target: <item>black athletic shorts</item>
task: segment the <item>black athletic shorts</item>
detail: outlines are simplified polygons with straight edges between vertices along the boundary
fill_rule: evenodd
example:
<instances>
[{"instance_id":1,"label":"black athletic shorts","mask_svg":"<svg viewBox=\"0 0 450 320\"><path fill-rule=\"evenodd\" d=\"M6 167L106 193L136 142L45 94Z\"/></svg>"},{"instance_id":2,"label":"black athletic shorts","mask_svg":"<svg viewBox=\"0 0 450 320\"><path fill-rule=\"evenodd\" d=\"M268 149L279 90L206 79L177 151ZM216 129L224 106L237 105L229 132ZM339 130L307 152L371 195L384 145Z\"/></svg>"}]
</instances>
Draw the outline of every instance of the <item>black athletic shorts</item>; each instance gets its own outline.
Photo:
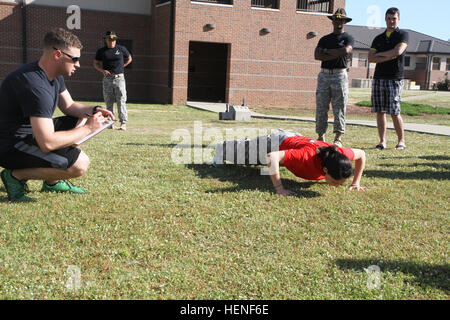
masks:
<instances>
[{"instance_id":1,"label":"black athletic shorts","mask_svg":"<svg viewBox=\"0 0 450 320\"><path fill-rule=\"evenodd\" d=\"M76 161L81 153L80 149L72 147L67 147L47 153L43 152L39 147L33 135L28 135L16 143L2 160L0 158L0 165L5 168L10 169L41 168L55 168L64 170L72 166ZM64 116L53 119L55 131L61 131L73 129L76 125L79 119L74 117Z\"/></svg>"}]
</instances>

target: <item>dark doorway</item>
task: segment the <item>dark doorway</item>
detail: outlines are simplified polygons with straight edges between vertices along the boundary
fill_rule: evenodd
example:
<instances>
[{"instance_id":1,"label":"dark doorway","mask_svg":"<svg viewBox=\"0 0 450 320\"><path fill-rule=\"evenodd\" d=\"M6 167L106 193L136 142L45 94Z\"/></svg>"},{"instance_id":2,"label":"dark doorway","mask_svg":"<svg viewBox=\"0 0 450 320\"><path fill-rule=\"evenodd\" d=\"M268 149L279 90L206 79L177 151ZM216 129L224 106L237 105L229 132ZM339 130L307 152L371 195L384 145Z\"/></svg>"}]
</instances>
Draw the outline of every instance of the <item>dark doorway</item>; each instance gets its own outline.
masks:
<instances>
[{"instance_id":1,"label":"dark doorway","mask_svg":"<svg viewBox=\"0 0 450 320\"><path fill-rule=\"evenodd\" d=\"M191 41L189 45L188 88L188 100L195 101L220 102L227 102L226 98L227 68L228 64L228 52L229 44L217 43L199 42Z\"/></svg>"}]
</instances>

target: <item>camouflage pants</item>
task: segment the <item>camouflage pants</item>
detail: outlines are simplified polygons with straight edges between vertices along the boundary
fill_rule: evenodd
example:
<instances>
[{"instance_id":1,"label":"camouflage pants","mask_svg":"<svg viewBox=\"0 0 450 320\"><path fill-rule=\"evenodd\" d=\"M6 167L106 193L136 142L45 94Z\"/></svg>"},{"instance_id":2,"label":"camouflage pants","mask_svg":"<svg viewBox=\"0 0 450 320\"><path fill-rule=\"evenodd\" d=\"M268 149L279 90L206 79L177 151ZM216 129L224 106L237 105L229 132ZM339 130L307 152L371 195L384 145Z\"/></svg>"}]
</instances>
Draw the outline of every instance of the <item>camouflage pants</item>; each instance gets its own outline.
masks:
<instances>
[{"instance_id":1,"label":"camouflage pants","mask_svg":"<svg viewBox=\"0 0 450 320\"><path fill-rule=\"evenodd\" d=\"M117 102L118 116L121 123L126 123L128 120L128 115L126 105L127 95L126 88L126 84L124 76L120 76L116 78L110 77L103 77L103 95L106 106L108 110L114 113L114 102Z\"/></svg>"},{"instance_id":2,"label":"camouflage pants","mask_svg":"<svg viewBox=\"0 0 450 320\"><path fill-rule=\"evenodd\" d=\"M287 131L279 129L269 135L261 136L252 139L230 140L225 141L216 145L215 149L214 162L216 164L223 164L227 163L232 164L259 165L263 165L267 164L266 157L267 154L274 151L279 151L280 146L286 137L298 136L302 136L300 133Z\"/></svg>"},{"instance_id":3,"label":"camouflage pants","mask_svg":"<svg viewBox=\"0 0 450 320\"><path fill-rule=\"evenodd\" d=\"M333 133L345 133L346 105L348 101L348 77L347 72L332 74L328 74L320 72L318 76L318 83L316 93L316 132L319 136L324 134L327 130L328 124L328 113L331 101L334 117L334 124Z\"/></svg>"}]
</instances>

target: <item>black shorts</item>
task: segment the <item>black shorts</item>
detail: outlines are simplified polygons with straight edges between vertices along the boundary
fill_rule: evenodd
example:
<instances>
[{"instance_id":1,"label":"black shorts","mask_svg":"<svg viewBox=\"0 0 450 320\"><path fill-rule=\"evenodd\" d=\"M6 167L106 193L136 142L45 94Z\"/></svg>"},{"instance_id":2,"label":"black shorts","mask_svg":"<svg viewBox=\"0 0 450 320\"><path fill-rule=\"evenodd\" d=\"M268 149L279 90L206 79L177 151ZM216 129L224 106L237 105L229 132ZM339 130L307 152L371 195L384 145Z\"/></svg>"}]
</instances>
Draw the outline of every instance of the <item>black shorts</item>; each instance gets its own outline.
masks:
<instances>
[{"instance_id":1,"label":"black shorts","mask_svg":"<svg viewBox=\"0 0 450 320\"><path fill-rule=\"evenodd\" d=\"M5 168L10 169L41 168L55 168L64 170L72 166L76 162L81 152L80 148L68 147L46 153L40 149L33 135L28 135L17 142L7 153L6 157L0 160L0 165ZM62 131L74 129L79 119L74 117L66 116L55 118L53 120L55 131Z\"/></svg>"}]
</instances>

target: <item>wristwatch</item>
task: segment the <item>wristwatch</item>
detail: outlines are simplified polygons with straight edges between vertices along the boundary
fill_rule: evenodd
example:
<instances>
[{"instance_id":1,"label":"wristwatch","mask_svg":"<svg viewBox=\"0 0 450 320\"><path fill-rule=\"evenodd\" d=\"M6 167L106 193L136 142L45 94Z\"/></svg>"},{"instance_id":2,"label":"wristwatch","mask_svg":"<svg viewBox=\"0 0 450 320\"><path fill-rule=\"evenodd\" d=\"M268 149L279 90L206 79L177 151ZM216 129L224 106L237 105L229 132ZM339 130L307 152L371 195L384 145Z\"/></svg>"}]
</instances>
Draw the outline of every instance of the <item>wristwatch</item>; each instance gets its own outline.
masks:
<instances>
[{"instance_id":1,"label":"wristwatch","mask_svg":"<svg viewBox=\"0 0 450 320\"><path fill-rule=\"evenodd\" d=\"M93 114L95 114L96 113L98 108L101 108L101 106L97 105L93 107Z\"/></svg>"}]
</instances>

